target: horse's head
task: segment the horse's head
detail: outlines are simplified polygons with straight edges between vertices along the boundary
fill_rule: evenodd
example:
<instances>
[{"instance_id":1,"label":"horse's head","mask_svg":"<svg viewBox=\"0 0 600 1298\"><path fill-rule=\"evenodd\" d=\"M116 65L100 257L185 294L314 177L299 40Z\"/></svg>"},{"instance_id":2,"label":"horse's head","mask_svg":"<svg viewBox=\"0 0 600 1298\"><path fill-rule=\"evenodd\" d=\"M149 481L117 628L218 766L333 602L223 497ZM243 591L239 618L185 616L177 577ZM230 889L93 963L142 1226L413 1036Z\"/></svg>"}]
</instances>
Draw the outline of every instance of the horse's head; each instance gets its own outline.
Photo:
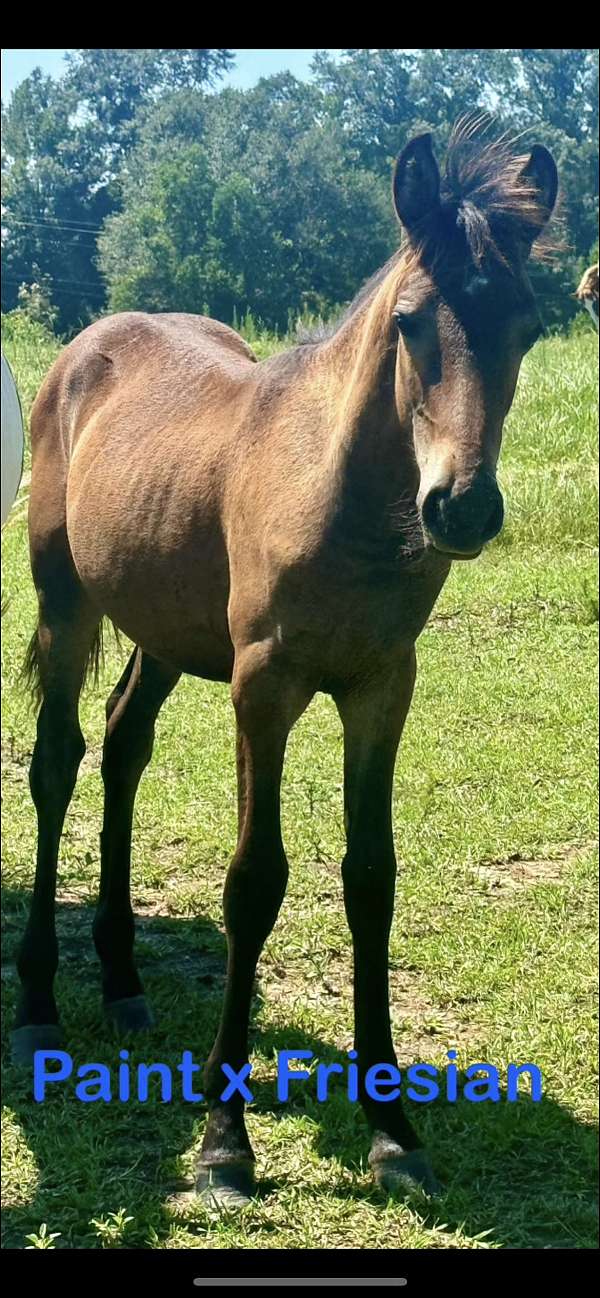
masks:
<instances>
[{"instance_id":1,"label":"horse's head","mask_svg":"<svg viewBox=\"0 0 600 1298\"><path fill-rule=\"evenodd\" d=\"M454 557L472 558L499 532L503 521L503 500L495 478L504 421L513 400L521 360L543 330L526 269L527 260L555 205L558 184L555 163L546 149L536 145L528 156L516 157L505 142L483 143L472 125L459 126L451 139L444 177L440 177L429 134L414 139L398 157L394 174L394 203L410 244L393 312L398 331L396 397L401 424L411 425L420 480L417 502L426 539L433 547Z\"/></svg>"}]
</instances>

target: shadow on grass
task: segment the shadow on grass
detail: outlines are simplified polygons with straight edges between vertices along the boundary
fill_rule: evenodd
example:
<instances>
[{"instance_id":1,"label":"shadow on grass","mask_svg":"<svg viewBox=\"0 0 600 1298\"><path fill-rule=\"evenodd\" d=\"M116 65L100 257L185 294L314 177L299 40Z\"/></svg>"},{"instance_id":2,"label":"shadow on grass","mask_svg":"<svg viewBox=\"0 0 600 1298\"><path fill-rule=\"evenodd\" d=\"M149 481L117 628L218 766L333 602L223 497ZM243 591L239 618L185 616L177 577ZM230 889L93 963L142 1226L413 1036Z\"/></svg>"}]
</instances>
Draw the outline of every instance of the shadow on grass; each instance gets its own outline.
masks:
<instances>
[{"instance_id":1,"label":"shadow on grass","mask_svg":"<svg viewBox=\"0 0 600 1298\"><path fill-rule=\"evenodd\" d=\"M444 1194L438 1199L414 1203L425 1226L445 1225L445 1229L504 1248L596 1248L597 1223L597 1129L576 1119L568 1110L546 1095L536 1104L526 1094L509 1103L504 1087L499 1102L472 1103L462 1099L452 1104L441 1098L427 1106L405 1101L406 1110L429 1152L431 1162ZM340 1158L349 1169L357 1169L356 1147L343 1149L344 1118L340 1111L338 1133L334 1124L321 1125L315 1148L322 1157ZM373 1203L387 1200L382 1191L363 1189L362 1197ZM350 1185L336 1189L341 1198L354 1198L362 1188Z\"/></svg>"},{"instance_id":2,"label":"shadow on grass","mask_svg":"<svg viewBox=\"0 0 600 1298\"><path fill-rule=\"evenodd\" d=\"M206 1059L217 1030L224 982L225 944L222 932L204 918L184 919L138 913L136 948L144 984L157 1017L157 1026L141 1040L117 1041L101 1014L99 972L91 940L92 905L62 901L56 909L61 956L57 993L67 1050L74 1058L74 1072L81 1063L106 1063L116 1084L120 1047L127 1045L131 1063L162 1061L172 1068L173 1103L161 1103L158 1084L147 1102L83 1104L75 1098L73 1083L57 1084L44 1104L34 1103L30 1075L5 1067L5 1102L8 1111L7 1164L13 1181L22 1182L22 1201L3 1210L4 1248L24 1248L27 1233L38 1232L42 1222L60 1233L59 1247L98 1248L97 1221L122 1208L135 1219L124 1241L129 1248L149 1248L167 1237L173 1218L164 1205L194 1166L206 1111L203 1104L179 1103L176 1066L186 1048L200 1064ZM424 1224L459 1231L509 1248L594 1247L595 1211L593 1195L595 1147L594 1131L552 1100L506 1102L504 1095L499 1103L411 1104L411 1116L429 1149L435 1171L447 1189L442 1200L416 1204ZM253 1112L277 1118L308 1117L314 1124L316 1153L353 1172L365 1171L369 1141L361 1111L334 1085L328 1104L316 1103L313 1084L292 1086L289 1104L276 1101L275 1084L252 1081ZM3 972L3 1056L8 1059L8 1037L17 985L13 956L27 916L29 892L8 889L3 895L6 935ZM321 1061L347 1063L346 1056L318 1038L296 1029L252 1030L252 1047L266 1060L282 1049L308 1049ZM339 1177L336 1189L312 1191L383 1206L386 1197L376 1189ZM253 1018L262 1004L258 988L253 1003ZM285 1187L264 1181L261 1192Z\"/></svg>"}]
</instances>

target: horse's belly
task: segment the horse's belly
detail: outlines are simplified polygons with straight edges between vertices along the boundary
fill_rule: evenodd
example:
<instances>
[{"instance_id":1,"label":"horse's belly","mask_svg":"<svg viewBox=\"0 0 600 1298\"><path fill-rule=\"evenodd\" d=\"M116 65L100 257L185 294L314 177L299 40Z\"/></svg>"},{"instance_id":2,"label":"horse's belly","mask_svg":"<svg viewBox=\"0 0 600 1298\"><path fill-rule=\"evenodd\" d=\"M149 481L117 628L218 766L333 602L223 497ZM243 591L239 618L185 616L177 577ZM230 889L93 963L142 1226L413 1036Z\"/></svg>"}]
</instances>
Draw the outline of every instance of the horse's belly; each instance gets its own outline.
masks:
<instances>
[{"instance_id":1,"label":"horse's belly","mask_svg":"<svg viewBox=\"0 0 600 1298\"><path fill-rule=\"evenodd\" d=\"M79 490L70 488L67 497L67 525L71 550L81 583L94 604L128 637L152 655L184 671L216 679L230 679L233 657L227 618L229 575L226 549L214 507L184 498L157 482L154 493L111 483L105 475L96 487L92 473L87 475Z\"/></svg>"}]
</instances>

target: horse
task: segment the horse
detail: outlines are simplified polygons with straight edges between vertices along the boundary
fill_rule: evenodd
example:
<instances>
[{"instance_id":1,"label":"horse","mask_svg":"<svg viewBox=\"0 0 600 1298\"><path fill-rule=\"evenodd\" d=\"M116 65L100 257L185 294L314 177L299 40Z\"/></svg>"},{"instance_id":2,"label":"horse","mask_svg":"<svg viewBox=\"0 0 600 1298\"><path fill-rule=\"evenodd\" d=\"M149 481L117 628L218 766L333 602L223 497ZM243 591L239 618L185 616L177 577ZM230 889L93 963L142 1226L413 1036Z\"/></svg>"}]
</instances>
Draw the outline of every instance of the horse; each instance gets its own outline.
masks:
<instances>
[{"instance_id":1,"label":"horse","mask_svg":"<svg viewBox=\"0 0 600 1298\"><path fill-rule=\"evenodd\" d=\"M588 311L597 328L599 319L599 267L598 263L588 268L580 280L575 296Z\"/></svg>"},{"instance_id":2,"label":"horse","mask_svg":"<svg viewBox=\"0 0 600 1298\"><path fill-rule=\"evenodd\" d=\"M435 1192L437 1184L426 1153L398 1098L383 1104L370 1097L364 1078L373 1065L396 1065L389 1010L388 951L396 873L391 801L395 761L416 678L415 644L455 561L473 560L502 528L503 502L496 475L503 425L514 396L521 360L543 330L526 264L556 205L558 178L552 155L539 144L523 155L473 121L456 124L441 173L429 133L412 138L396 160L391 197L403 233L398 249L361 291L335 328L259 363L243 338L223 323L198 315L125 313L97 320L68 345L55 362L35 401L31 419L32 471L29 522L31 566L39 603L38 625L28 652L27 670L41 702L29 782L38 817L37 865L30 912L18 956L21 990L12 1042L17 1061L57 1046L61 1036L53 985L58 959L54 912L59 840L85 746L78 719L78 700L86 672L98 659L102 618L109 618L136 646L107 703L102 766L104 793L99 899L93 925L106 1010L119 1033L144 1028L153 1022L134 960L134 924L129 887L133 806L139 780L151 756L157 713L183 673L230 684L237 729L238 839L222 898L229 959L220 1025L202 1077L208 1116L197 1167L197 1192L229 1207L247 1202L256 1189L254 1156L245 1126L242 1087L224 1090L225 1066L242 1075L248 1059L249 1016L257 961L285 896L288 868L280 822L280 789L288 733L318 690L333 697L343 726L345 853L342 868L344 902L353 944L355 1037L359 1096L370 1130L369 1167L381 1188Z\"/></svg>"},{"instance_id":3,"label":"horse","mask_svg":"<svg viewBox=\"0 0 600 1298\"><path fill-rule=\"evenodd\" d=\"M24 434L22 414L19 397L15 381L8 362L2 352L1 357L1 392L2 414L1 449L1 525L4 526L17 496L22 476L24 457Z\"/></svg>"}]
</instances>

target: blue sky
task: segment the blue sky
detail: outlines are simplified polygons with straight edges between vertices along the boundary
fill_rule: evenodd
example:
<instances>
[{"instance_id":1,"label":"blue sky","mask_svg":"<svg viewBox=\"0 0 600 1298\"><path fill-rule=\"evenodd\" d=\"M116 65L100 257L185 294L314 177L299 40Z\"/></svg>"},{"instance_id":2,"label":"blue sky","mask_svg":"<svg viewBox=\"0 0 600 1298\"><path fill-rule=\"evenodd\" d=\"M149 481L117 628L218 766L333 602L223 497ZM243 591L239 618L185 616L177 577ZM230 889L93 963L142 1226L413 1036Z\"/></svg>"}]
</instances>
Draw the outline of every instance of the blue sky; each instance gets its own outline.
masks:
<instances>
[{"instance_id":1,"label":"blue sky","mask_svg":"<svg viewBox=\"0 0 600 1298\"><path fill-rule=\"evenodd\" d=\"M256 83L261 76L271 75L284 70L289 70L300 79L307 79L310 75L310 63L317 50L311 49L235 49L236 67L221 83L245 89ZM57 77L64 71L64 56L66 51L62 49L4 49L2 53L2 99L6 103L15 87L36 67L41 67L44 73ZM328 50L329 55L337 56L341 54L341 50Z\"/></svg>"}]
</instances>

